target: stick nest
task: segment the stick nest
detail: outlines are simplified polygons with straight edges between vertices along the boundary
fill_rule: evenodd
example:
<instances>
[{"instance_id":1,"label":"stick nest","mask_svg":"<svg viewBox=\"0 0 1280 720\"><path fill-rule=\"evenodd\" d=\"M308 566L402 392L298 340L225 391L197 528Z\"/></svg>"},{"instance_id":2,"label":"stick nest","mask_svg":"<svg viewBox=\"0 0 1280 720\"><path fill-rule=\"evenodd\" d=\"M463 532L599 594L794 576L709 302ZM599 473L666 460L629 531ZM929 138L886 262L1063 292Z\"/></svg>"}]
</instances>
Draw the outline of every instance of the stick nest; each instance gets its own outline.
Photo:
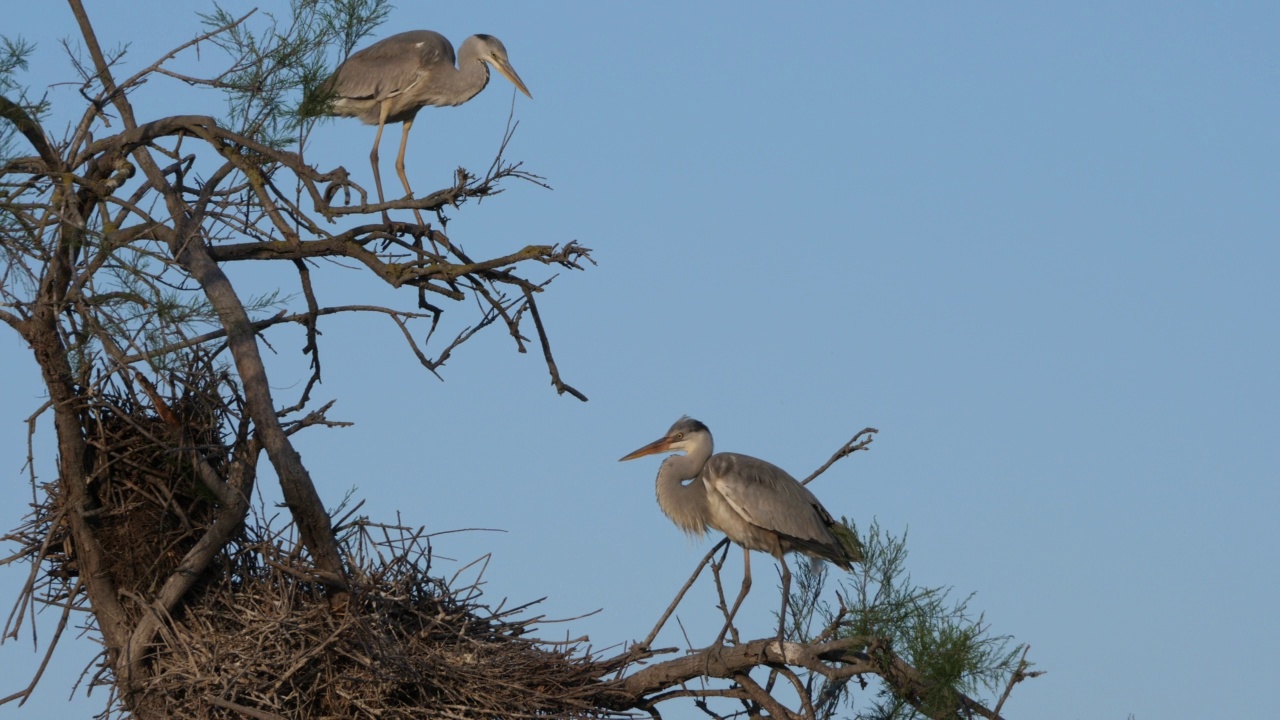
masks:
<instances>
[{"instance_id":1,"label":"stick nest","mask_svg":"<svg viewBox=\"0 0 1280 720\"><path fill-rule=\"evenodd\" d=\"M105 717L133 717L298 719L321 718L589 718L618 716L597 706L604 675L619 668L596 660L580 642L548 643L530 637L540 617L524 617L525 608L493 609L482 603L479 578L462 588L432 575L430 537L423 530L358 520L334 526L350 582L348 595L337 595L314 575L292 527L274 528L262 508L249 512L238 535L210 563L163 624L127 697L114 696ZM81 414L87 449L86 478L95 504L88 515L131 626L158 612L153 597L218 517L219 498L203 484L191 458L198 456L220 475L232 464L235 449L249 438L233 388L213 382L166 397L161 414L132 387L84 398ZM82 569L65 522L66 498L60 483L49 485L24 526L5 538L23 547L17 555L43 566L24 589L24 600L71 610L90 610L78 577ZM115 656L91 669L91 684L119 689Z\"/></svg>"},{"instance_id":2,"label":"stick nest","mask_svg":"<svg viewBox=\"0 0 1280 720\"><path fill-rule=\"evenodd\" d=\"M430 574L430 546L422 531L357 522L344 533L344 546L353 551L352 575L360 584L344 607L332 609L323 587L296 568L288 550L292 543L276 538L250 543L228 559L228 572L167 625L163 646L155 652L152 677L145 684L138 708L170 717L201 718L456 718L609 717L595 706L601 676L610 669L594 663L581 647L571 644L557 649L527 637L537 619L517 617L523 608L498 612L480 603L477 584L454 589Z\"/></svg>"}]
</instances>

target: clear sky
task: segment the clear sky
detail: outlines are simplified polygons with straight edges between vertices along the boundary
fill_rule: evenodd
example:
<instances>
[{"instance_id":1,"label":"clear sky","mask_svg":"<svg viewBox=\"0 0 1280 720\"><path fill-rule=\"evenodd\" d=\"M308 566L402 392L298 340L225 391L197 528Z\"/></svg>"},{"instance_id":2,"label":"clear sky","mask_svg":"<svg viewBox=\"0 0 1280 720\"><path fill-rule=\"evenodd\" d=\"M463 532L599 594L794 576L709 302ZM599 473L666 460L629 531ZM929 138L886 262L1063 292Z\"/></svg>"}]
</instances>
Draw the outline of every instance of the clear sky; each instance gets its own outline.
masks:
<instances>
[{"instance_id":1,"label":"clear sky","mask_svg":"<svg viewBox=\"0 0 1280 720\"><path fill-rule=\"evenodd\" d=\"M657 459L616 463L686 412L710 425L719 448L761 456L803 477L865 425L881 429L871 451L842 462L811 487L833 513L908 533L914 579L969 594L994 629L1028 643L1043 677L1016 689L1007 715L1050 719L1256 717L1273 715L1280 588L1280 325L1280 5L1267 2L1191 3L530 3L403 4L379 33L431 27L458 42L475 31L500 36L535 99L515 98L519 129L508 153L555 188L513 184L498 198L454 212L449 234L481 252L575 239L592 248L599 267L561 275L540 303L562 373L590 402L555 396L537 353L518 355L499 328L463 347L437 380L424 371L381 317L323 320L325 381L314 396L355 428L309 431L297 440L322 494L332 506L353 488L369 516L437 529L501 528L443 536L434 544L446 571L492 551L485 577L490 599L535 600L549 617L594 616L545 629L548 636L589 634L597 648L644 636L710 543L688 542L653 502ZM496 76L485 93L460 108L423 111L409 143L408 169L419 193L450 181L455 166L486 169L500 141L514 89ZM33 360L16 336L0 336L0 527L16 526L31 496L23 474L25 419L43 400ZM188 3L89 3L104 46L130 43L129 68L138 69L200 30ZM74 77L56 40L78 35L64 4L6 2L4 30L40 43L34 70L25 77L36 90ZM322 168L341 164L366 181L373 129L348 120L324 124L307 156ZM36 697L15 719L66 715L68 686L93 650L67 643ZM220 111L221 98L156 80L135 97L142 118ZM0 696L24 687L39 658L27 636L0 646ZM284 332L276 338L275 392L291 401L300 388L299 337ZM777 598L761 555L744 624L766 635ZM316 277L322 303L388 295L330 267ZM680 612L691 636L709 643L719 627L704 595ZM73 86L50 87L56 135L82 110ZM0 595L6 608L26 568L1 568Z\"/></svg>"}]
</instances>

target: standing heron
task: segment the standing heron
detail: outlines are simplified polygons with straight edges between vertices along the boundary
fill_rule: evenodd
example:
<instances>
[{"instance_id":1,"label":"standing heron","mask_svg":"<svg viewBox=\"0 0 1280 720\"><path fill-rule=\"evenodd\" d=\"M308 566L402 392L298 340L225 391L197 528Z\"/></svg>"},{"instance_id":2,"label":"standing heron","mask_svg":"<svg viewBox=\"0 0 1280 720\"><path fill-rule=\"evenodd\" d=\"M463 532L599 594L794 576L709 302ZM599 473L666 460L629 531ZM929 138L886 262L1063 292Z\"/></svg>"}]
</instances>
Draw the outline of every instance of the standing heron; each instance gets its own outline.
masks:
<instances>
[{"instance_id":1,"label":"standing heron","mask_svg":"<svg viewBox=\"0 0 1280 720\"><path fill-rule=\"evenodd\" d=\"M490 64L528 97L532 96L510 63L505 46L494 36L479 34L468 37L462 44L456 60L453 46L442 34L427 30L414 30L393 35L351 55L324 84L322 89L333 95L331 114L359 118L365 123L378 125L370 158L380 203L385 202L379 174L378 151L383 129L387 123L403 122L403 128L396 168L408 197L413 196L405 171L404 160L407 141L415 116L423 106L458 106L476 96L488 84ZM415 216L421 225L421 217L415 208Z\"/></svg>"},{"instance_id":2,"label":"standing heron","mask_svg":"<svg viewBox=\"0 0 1280 720\"><path fill-rule=\"evenodd\" d=\"M861 543L849 528L835 521L815 496L785 471L761 459L734 453L713 454L713 437L705 424L685 416L672 425L665 436L619 459L625 461L656 453L684 452L664 459L656 479L656 496L661 509L676 525L690 535L702 536L709 527L721 532L744 549L744 580L717 643L721 641L751 585L750 550L768 552L781 563L783 584L779 634L781 640L788 605L790 573L783 555L796 551L812 558L826 560L848 571L852 563L864 560Z\"/></svg>"}]
</instances>

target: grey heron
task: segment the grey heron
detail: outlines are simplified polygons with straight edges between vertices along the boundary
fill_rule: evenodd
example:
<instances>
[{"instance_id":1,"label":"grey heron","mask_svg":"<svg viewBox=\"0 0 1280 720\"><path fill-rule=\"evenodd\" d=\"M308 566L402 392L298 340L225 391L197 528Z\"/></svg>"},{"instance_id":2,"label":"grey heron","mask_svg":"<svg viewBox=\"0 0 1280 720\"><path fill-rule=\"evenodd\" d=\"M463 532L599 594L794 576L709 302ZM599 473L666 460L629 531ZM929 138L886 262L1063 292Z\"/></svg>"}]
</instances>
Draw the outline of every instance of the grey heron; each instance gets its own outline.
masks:
<instances>
[{"instance_id":1,"label":"grey heron","mask_svg":"<svg viewBox=\"0 0 1280 720\"><path fill-rule=\"evenodd\" d=\"M393 35L353 54L327 79L322 88L333 95L330 113L338 116L357 117L367 124L376 124L378 128L370 157L380 204L384 201L378 163L378 150L383 129L387 123L403 122L403 127L396 168L407 195L413 197L405 171L404 160L407 139L417 113L424 106L457 106L470 100L488 85L490 64L528 97L532 96L510 63L505 46L494 36L479 34L468 37L462 44L456 58L453 46L442 34L428 30L414 30ZM421 225L421 217L415 208L415 215Z\"/></svg>"},{"instance_id":2,"label":"grey heron","mask_svg":"<svg viewBox=\"0 0 1280 720\"><path fill-rule=\"evenodd\" d=\"M690 535L702 536L709 527L721 532L744 549L744 576L741 591L727 615L727 623L716 643L720 643L751 585L750 550L769 552L782 566L783 595L779 634L781 640L788 605L790 572L783 556L792 551L829 562L849 571L852 563L863 561L862 545L851 530L834 519L812 492L779 467L758 458L735 453L713 453L713 437L705 424L686 416L675 422L663 437L619 459L625 461L657 453L684 452L665 458L656 477L657 500L664 513L680 528Z\"/></svg>"}]
</instances>

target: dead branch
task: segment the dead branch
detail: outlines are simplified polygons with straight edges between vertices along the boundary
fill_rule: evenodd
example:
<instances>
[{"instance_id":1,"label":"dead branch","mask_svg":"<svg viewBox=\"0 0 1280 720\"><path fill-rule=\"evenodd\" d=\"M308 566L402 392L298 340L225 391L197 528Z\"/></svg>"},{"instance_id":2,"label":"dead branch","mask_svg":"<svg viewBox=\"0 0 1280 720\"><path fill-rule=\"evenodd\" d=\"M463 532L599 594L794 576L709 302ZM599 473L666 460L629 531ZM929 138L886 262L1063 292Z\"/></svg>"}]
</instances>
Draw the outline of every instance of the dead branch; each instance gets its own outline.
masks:
<instances>
[{"instance_id":1,"label":"dead branch","mask_svg":"<svg viewBox=\"0 0 1280 720\"><path fill-rule=\"evenodd\" d=\"M873 435L878 433L878 429L867 427L855 434L852 439L838 450L821 466L803 480L801 484L806 485L823 473L839 460L847 457L857 451L867 449L874 439Z\"/></svg>"},{"instance_id":2,"label":"dead branch","mask_svg":"<svg viewBox=\"0 0 1280 720\"><path fill-rule=\"evenodd\" d=\"M702 677L713 677L739 681L757 667L788 667L804 669L832 679L869 675L878 676L893 688L896 696L902 697L919 710L927 709L918 701L929 692L918 671L874 638L850 637L819 643L780 642L774 637L750 641L739 645L711 647L677 658L649 665L611 684L602 694L602 701L609 707L620 710L640 708L645 700ZM954 706L945 712L935 710L927 716L938 718L951 718L975 715L992 720L999 720L1000 716L972 698L956 692ZM689 696L716 697L718 690L704 692L685 688L682 693Z\"/></svg>"}]
</instances>

